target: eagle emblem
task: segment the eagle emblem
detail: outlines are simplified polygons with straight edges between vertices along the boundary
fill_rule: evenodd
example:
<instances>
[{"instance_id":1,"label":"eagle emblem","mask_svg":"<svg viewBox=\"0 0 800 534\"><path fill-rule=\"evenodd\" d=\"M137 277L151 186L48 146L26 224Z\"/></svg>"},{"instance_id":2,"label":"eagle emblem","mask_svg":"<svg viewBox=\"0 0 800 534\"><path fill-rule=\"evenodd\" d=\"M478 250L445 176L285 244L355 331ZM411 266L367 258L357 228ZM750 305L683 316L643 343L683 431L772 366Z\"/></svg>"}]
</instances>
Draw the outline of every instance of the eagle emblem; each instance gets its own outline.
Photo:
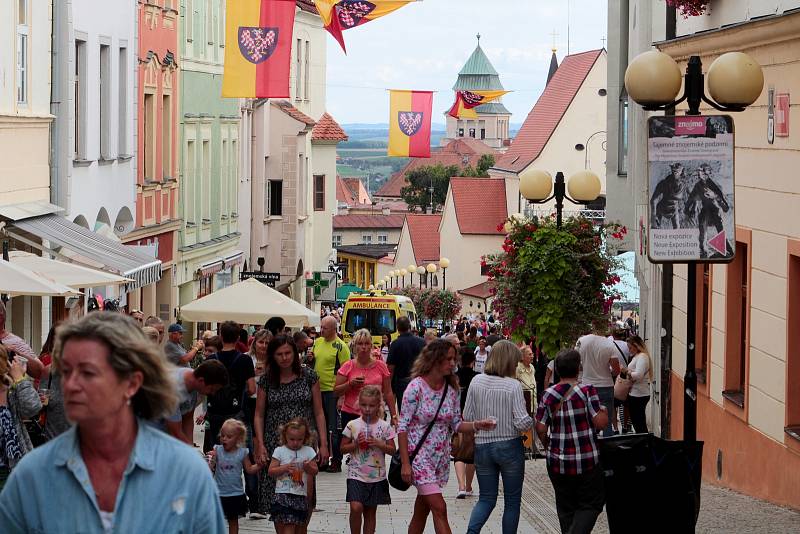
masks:
<instances>
[{"instance_id":1,"label":"eagle emblem","mask_svg":"<svg viewBox=\"0 0 800 534\"><path fill-rule=\"evenodd\" d=\"M470 107L473 107L479 104L484 98L484 97L478 94L468 91L462 91L461 94L462 99L465 104Z\"/></svg>"},{"instance_id":2,"label":"eagle emblem","mask_svg":"<svg viewBox=\"0 0 800 534\"><path fill-rule=\"evenodd\" d=\"M401 131L409 137L415 135L420 129L422 125L424 116L424 112L404 111L400 111L398 114L398 123Z\"/></svg>"},{"instance_id":3,"label":"eagle emblem","mask_svg":"<svg viewBox=\"0 0 800 534\"><path fill-rule=\"evenodd\" d=\"M362 20L376 8L375 4L364 0L344 0L335 6L337 16L341 26L344 30L352 28L360 24Z\"/></svg>"},{"instance_id":4,"label":"eagle emblem","mask_svg":"<svg viewBox=\"0 0 800 534\"><path fill-rule=\"evenodd\" d=\"M250 62L254 64L262 63L271 57L277 47L278 41L279 28L261 27L239 27L238 32L238 43L241 54Z\"/></svg>"}]
</instances>

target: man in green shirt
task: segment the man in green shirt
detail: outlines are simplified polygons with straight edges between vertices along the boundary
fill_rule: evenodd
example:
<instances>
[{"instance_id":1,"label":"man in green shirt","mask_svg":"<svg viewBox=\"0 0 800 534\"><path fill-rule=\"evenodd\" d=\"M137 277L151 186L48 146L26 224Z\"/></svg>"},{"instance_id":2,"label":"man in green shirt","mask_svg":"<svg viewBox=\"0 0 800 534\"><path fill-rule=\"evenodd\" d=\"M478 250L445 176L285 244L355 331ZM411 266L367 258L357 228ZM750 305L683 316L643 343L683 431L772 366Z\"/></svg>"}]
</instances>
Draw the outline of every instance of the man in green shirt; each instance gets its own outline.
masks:
<instances>
[{"instance_id":1,"label":"man in green shirt","mask_svg":"<svg viewBox=\"0 0 800 534\"><path fill-rule=\"evenodd\" d=\"M321 336L316 339L313 346L313 366L318 375L322 399L332 456L328 472L341 472L341 465L342 455L340 450L341 432L338 425L337 398L333 390L338 368L350 359L350 352L348 346L338 337L336 320L329 316L322 319L321 324Z\"/></svg>"}]
</instances>

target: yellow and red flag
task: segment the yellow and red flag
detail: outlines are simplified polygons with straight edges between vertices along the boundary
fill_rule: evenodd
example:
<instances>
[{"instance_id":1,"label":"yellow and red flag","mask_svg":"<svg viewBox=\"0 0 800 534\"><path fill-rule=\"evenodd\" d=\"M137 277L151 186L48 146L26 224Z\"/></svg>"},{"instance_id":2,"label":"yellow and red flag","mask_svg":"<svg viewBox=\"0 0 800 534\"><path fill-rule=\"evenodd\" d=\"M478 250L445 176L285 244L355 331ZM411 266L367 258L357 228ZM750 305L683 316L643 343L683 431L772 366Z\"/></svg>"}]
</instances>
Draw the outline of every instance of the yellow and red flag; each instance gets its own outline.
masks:
<instances>
[{"instance_id":1,"label":"yellow and red flag","mask_svg":"<svg viewBox=\"0 0 800 534\"><path fill-rule=\"evenodd\" d=\"M390 90L390 122L388 157L413 157L426 158L430 157L431 123L433 92L425 91Z\"/></svg>"},{"instance_id":2,"label":"yellow and red flag","mask_svg":"<svg viewBox=\"0 0 800 534\"><path fill-rule=\"evenodd\" d=\"M292 39L296 2L292 0L227 0L226 23L226 42L224 72L222 91L222 97L259 98L286 98L290 96L289 80Z\"/></svg>"},{"instance_id":3,"label":"yellow and red flag","mask_svg":"<svg viewBox=\"0 0 800 534\"><path fill-rule=\"evenodd\" d=\"M326 30L335 38L346 53L346 49L342 32L386 15L416 0L314 0Z\"/></svg>"},{"instance_id":4,"label":"yellow and red flag","mask_svg":"<svg viewBox=\"0 0 800 534\"><path fill-rule=\"evenodd\" d=\"M475 119L479 117L473 108L488 103L501 97L510 91L495 90L491 91L487 90L480 90L470 91L460 90L456 92L456 101L447 114L455 118L468 118Z\"/></svg>"}]
</instances>

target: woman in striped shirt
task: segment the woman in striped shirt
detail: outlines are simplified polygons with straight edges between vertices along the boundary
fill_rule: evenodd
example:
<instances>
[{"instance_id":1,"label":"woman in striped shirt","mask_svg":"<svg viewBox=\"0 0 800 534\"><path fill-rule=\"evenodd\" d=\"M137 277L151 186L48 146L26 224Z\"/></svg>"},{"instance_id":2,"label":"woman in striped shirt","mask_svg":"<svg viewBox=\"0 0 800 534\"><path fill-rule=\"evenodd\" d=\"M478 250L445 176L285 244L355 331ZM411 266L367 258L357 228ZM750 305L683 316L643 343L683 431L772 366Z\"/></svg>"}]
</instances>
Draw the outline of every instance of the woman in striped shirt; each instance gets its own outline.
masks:
<instances>
[{"instance_id":1,"label":"woman in striped shirt","mask_svg":"<svg viewBox=\"0 0 800 534\"><path fill-rule=\"evenodd\" d=\"M518 528L523 478L525 469L524 450L520 433L531 428L534 423L526 408L521 384L516 378L516 370L522 353L511 341L500 340L494 344L491 357L488 361L483 374L475 377L471 382L464 411L464 418L469 420L492 418L498 422L493 430L476 433L475 459L476 471L480 489L480 497L472 511L467 534L479 533L495 507L498 493L499 476L502 476L505 502L502 524L502 534L516 533Z\"/></svg>"}]
</instances>

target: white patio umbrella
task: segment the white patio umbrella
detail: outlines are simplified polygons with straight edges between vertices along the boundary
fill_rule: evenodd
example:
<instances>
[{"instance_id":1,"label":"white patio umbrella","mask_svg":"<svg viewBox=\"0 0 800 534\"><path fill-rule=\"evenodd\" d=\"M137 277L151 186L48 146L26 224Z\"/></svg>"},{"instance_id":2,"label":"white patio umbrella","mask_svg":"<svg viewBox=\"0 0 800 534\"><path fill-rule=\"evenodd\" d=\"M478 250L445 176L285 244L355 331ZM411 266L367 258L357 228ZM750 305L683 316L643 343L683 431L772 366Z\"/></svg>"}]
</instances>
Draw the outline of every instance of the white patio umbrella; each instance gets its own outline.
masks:
<instances>
[{"instance_id":1,"label":"white patio umbrella","mask_svg":"<svg viewBox=\"0 0 800 534\"><path fill-rule=\"evenodd\" d=\"M251 278L212 293L180 308L180 317L188 321L221 322L229 320L242 324L249 324L263 325L270 317L281 316L289 327L317 326L321 322L318 314L279 292L256 280Z\"/></svg>"},{"instance_id":2,"label":"white patio umbrella","mask_svg":"<svg viewBox=\"0 0 800 534\"><path fill-rule=\"evenodd\" d=\"M12 296L69 296L82 294L80 292L65 285L60 284L29 270L5 260L0 259L0 292Z\"/></svg>"},{"instance_id":3,"label":"white patio umbrella","mask_svg":"<svg viewBox=\"0 0 800 534\"><path fill-rule=\"evenodd\" d=\"M73 288L82 288L124 284L134 280L114 274L74 264L42 257L23 251L10 251L9 256L10 262L58 283Z\"/></svg>"}]
</instances>

